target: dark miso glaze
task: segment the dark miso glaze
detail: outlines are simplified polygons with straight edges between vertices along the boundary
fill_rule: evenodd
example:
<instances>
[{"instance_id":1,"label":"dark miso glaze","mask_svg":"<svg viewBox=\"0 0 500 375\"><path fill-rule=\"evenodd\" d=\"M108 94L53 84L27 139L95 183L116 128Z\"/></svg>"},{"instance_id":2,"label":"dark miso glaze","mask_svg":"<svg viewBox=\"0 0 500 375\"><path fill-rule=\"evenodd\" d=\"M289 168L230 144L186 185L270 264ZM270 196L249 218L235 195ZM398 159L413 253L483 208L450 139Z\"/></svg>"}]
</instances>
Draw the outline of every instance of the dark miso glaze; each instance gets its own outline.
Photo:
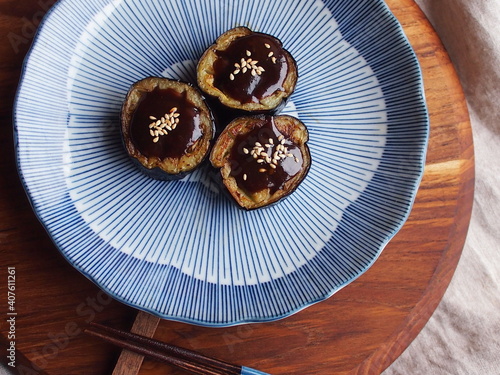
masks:
<instances>
[{"instance_id":1,"label":"dark miso glaze","mask_svg":"<svg viewBox=\"0 0 500 375\"><path fill-rule=\"evenodd\" d=\"M283 134L278 130L271 116L267 116L258 120L262 122L248 133L237 136L229 157L229 162L231 166L231 175L235 178L239 188L251 194L269 188L272 195L281 188L286 182L301 171L303 162L302 154L299 147L293 143ZM268 163L259 164L253 156L249 154L245 154L243 150L245 148L251 151L257 141L264 145L269 142L269 138L272 138L275 146L279 144L278 138L282 134L286 140L284 144L293 157L288 157L279 161L276 169L271 168ZM264 172L260 172L261 167L267 170ZM271 150L266 149L267 153L271 155ZM247 179L242 178L246 173ZM296 156L298 162L294 161Z\"/></svg>"},{"instance_id":2,"label":"dark miso glaze","mask_svg":"<svg viewBox=\"0 0 500 375\"><path fill-rule=\"evenodd\" d=\"M166 89L155 88L154 90L143 94L140 99L136 109L132 116L130 127L130 133L132 142L143 155L147 157L156 157L163 159L168 157L173 158L179 158L188 152L197 140L202 137L203 133L200 124L200 118L199 109L191 102L187 98L187 92L180 93L174 89L170 88ZM149 125L154 121L149 118L153 116L159 120L174 107L178 107L177 112L180 113L178 126L166 135L160 136L157 143L153 143L153 138L150 134Z\"/></svg>"},{"instance_id":3,"label":"dark miso glaze","mask_svg":"<svg viewBox=\"0 0 500 375\"><path fill-rule=\"evenodd\" d=\"M260 33L253 33L253 34L239 38L233 41L226 50L222 51L216 50L217 58L214 64L214 86L221 90L225 95L242 103L258 102L262 99L271 95L278 90L284 91L283 83L288 72L288 64L282 48L278 40L268 35ZM259 65L266 70L260 75L252 76L250 72L234 74L234 80L230 80L230 75L236 68L234 64L241 62L241 58L257 60ZM277 61L273 64L272 57L268 57L269 52L272 52ZM252 56L247 56L246 51L250 51ZM270 48L266 48L265 44L270 45Z\"/></svg>"}]
</instances>

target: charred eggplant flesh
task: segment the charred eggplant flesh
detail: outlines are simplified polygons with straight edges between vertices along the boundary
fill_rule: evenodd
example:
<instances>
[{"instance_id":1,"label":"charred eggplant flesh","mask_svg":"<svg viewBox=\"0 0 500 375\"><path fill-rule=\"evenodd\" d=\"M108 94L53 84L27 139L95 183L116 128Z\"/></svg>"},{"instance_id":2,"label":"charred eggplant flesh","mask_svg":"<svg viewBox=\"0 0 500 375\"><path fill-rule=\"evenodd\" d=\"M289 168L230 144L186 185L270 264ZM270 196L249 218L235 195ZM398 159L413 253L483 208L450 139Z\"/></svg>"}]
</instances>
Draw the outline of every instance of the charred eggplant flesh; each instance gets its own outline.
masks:
<instances>
[{"instance_id":1,"label":"charred eggplant flesh","mask_svg":"<svg viewBox=\"0 0 500 375\"><path fill-rule=\"evenodd\" d=\"M211 113L198 89L186 83L164 78L150 77L134 83L130 89L122 108L121 125L122 135L127 152L143 172L154 178L167 180L181 178L196 168L208 155L214 135L214 126Z\"/></svg>"},{"instance_id":2,"label":"charred eggplant flesh","mask_svg":"<svg viewBox=\"0 0 500 375\"><path fill-rule=\"evenodd\" d=\"M222 180L225 186L231 195L240 206L246 209L253 209L269 205L291 194L305 177L309 169L311 162L310 152L306 143L308 139L308 130L302 122L291 116L259 116L241 117L233 120L218 138L210 155L210 160L213 166L220 169Z\"/></svg>"}]
</instances>

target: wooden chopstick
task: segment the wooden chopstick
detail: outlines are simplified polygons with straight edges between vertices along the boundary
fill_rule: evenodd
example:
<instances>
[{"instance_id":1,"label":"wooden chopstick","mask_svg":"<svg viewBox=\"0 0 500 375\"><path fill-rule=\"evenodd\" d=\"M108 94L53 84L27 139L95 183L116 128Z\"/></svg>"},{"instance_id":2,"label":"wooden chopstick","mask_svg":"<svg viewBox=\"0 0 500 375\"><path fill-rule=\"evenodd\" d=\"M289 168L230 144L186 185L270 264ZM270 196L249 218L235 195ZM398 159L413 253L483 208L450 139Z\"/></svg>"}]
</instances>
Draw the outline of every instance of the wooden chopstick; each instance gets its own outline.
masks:
<instances>
[{"instance_id":1,"label":"wooden chopstick","mask_svg":"<svg viewBox=\"0 0 500 375\"><path fill-rule=\"evenodd\" d=\"M202 375L241 375L242 367L203 355L203 354L182 348L128 332L105 326L95 323L90 323L90 327L85 330L86 333L95 336L120 347L159 361L170 364L195 374Z\"/></svg>"}]
</instances>

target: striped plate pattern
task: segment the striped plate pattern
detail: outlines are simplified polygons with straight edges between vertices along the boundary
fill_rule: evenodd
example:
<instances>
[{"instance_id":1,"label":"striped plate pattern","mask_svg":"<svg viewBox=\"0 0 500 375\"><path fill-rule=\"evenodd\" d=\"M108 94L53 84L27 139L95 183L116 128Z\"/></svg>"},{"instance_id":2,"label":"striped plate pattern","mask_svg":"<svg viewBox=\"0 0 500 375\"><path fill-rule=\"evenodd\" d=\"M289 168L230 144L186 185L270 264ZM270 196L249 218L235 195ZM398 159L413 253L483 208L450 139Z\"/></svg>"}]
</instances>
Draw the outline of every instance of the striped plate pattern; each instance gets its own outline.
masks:
<instances>
[{"instance_id":1,"label":"striped plate pattern","mask_svg":"<svg viewBox=\"0 0 500 375\"><path fill-rule=\"evenodd\" d=\"M279 319L326 298L367 271L407 218L423 171L429 128L418 62L397 21L381 0L286 0L90 0L84 3L74 0L60 0L45 19L26 60L15 106L15 130L19 172L35 211L60 251L72 265L118 300L165 318L209 326L219 326ZM119 110L130 84L147 76L163 76L195 82L196 63L201 54L222 32L239 25L277 36L298 62L300 76L297 88L284 112L298 116L309 127L312 167L306 179L290 197L274 206L250 212L237 208L215 181L215 171L205 165L181 181L155 181L141 174L132 164L122 147L119 130Z\"/></svg>"}]
</instances>

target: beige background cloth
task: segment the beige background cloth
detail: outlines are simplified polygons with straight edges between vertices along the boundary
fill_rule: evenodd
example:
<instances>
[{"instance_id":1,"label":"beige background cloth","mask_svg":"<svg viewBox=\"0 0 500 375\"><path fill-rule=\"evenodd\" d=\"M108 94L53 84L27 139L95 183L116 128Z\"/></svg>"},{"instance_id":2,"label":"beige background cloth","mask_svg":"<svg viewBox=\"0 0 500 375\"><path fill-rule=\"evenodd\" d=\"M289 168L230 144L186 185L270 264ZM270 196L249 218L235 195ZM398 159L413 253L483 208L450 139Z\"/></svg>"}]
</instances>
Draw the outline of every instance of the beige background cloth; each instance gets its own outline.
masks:
<instances>
[{"instance_id":1,"label":"beige background cloth","mask_svg":"<svg viewBox=\"0 0 500 375\"><path fill-rule=\"evenodd\" d=\"M476 171L475 197L471 223L462 256L451 283L436 311L424 328L407 350L385 371L382 375L439 375L443 374L462 375L500 375L500 147L500 0L416 0L433 25L444 44L457 70L466 95L472 124L475 147Z\"/></svg>"}]
</instances>

